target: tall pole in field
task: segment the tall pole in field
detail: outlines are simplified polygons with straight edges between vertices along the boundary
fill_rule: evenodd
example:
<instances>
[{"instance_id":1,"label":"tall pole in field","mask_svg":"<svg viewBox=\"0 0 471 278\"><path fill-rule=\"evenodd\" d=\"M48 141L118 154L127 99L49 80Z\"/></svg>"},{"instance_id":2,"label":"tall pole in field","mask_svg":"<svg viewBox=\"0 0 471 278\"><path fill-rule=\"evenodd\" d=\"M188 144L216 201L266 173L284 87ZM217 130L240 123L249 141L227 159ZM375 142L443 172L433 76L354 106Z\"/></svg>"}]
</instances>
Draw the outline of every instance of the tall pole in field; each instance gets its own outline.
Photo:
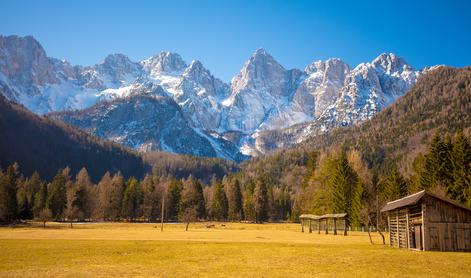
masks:
<instances>
[{"instance_id":1,"label":"tall pole in field","mask_svg":"<svg viewBox=\"0 0 471 278\"><path fill-rule=\"evenodd\" d=\"M162 193L162 198L161 215L161 232L163 232L164 220L165 203L165 200L167 188L166 186Z\"/></svg>"}]
</instances>

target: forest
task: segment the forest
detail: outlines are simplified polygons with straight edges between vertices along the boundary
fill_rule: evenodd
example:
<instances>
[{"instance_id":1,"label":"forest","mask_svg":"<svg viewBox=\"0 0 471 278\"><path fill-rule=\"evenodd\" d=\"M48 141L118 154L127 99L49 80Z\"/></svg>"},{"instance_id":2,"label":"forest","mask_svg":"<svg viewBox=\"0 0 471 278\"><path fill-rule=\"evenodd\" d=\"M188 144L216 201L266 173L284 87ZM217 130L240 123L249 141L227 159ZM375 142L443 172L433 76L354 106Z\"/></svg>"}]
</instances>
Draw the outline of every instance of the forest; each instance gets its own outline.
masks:
<instances>
[{"instance_id":1,"label":"forest","mask_svg":"<svg viewBox=\"0 0 471 278\"><path fill-rule=\"evenodd\" d=\"M391 166L387 174L379 173L367 165L359 151L343 146L328 151L308 152L299 157L288 157L282 154L278 161L272 157L272 162L261 167L255 167L251 163L243 165L239 171L220 177L214 174L207 183L190 175L179 179L156 167L141 179L131 177L126 180L120 172L112 174L107 171L96 184L92 182L86 168L82 168L74 177L69 168L59 169L51 181L43 180L37 172L28 177L21 174L21 166L15 163L0 171L0 220L9 223L21 220L35 219L45 222L50 220L74 222L79 221L127 221L154 222L161 219L163 211L164 221L179 221L188 223L201 220L228 221L248 221L257 223L283 221L297 221L300 214L305 213L322 214L336 212L348 212L349 225L353 227L370 226L380 227L384 224L379 214L380 208L387 202L424 189L430 190L471 206L471 143L460 129L456 133L443 136L436 134L424 153L416 156L413 163L413 174L407 177L403 176L396 165Z\"/></svg>"}]
</instances>

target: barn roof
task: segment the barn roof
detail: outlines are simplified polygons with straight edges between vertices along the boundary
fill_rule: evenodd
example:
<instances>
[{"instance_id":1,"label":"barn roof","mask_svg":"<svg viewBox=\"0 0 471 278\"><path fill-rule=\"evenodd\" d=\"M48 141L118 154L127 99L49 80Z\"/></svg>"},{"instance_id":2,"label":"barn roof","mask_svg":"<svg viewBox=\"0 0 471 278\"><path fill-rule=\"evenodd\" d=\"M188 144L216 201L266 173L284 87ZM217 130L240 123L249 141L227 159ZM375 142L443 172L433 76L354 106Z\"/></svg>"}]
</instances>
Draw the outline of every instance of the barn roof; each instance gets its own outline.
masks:
<instances>
[{"instance_id":1,"label":"barn roof","mask_svg":"<svg viewBox=\"0 0 471 278\"><path fill-rule=\"evenodd\" d=\"M421 191L416 193L397 200L389 202L381 209L381 212L385 212L393 210L399 208L407 206L415 205L416 204L426 195L428 195L443 201L462 208L471 211L471 208L465 206L449 199L437 195L423 190Z\"/></svg>"},{"instance_id":2,"label":"barn roof","mask_svg":"<svg viewBox=\"0 0 471 278\"><path fill-rule=\"evenodd\" d=\"M300 215L300 218L303 219L319 220L329 218L333 219L334 218L342 218L346 217L347 213L340 213L338 214L326 214L321 216L309 214L304 214Z\"/></svg>"}]
</instances>

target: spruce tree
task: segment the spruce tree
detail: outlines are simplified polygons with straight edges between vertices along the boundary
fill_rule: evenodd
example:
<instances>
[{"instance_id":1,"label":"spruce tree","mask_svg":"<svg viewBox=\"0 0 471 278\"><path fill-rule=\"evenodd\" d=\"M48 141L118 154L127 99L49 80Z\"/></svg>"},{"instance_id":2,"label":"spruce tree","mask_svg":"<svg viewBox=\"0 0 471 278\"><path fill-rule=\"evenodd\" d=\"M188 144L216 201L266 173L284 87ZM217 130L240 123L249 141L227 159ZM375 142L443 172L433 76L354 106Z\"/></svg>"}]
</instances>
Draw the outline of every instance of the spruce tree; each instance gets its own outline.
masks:
<instances>
[{"instance_id":1,"label":"spruce tree","mask_svg":"<svg viewBox=\"0 0 471 278\"><path fill-rule=\"evenodd\" d=\"M240 186L238 179L233 179L232 181L228 182L227 187L228 209L228 216L231 221L236 221L234 220L240 221L243 217L242 218L243 208L243 198Z\"/></svg>"},{"instance_id":2,"label":"spruce tree","mask_svg":"<svg viewBox=\"0 0 471 278\"><path fill-rule=\"evenodd\" d=\"M143 200L142 191L139 183L137 179L132 177L126 182L126 189L124 192L122 208L122 216L128 220L133 221L141 215L139 210L141 206Z\"/></svg>"},{"instance_id":3,"label":"spruce tree","mask_svg":"<svg viewBox=\"0 0 471 278\"><path fill-rule=\"evenodd\" d=\"M213 189L213 194L212 196L210 209L211 215L212 218L218 220L223 220L227 219L228 203L227 198L225 193L221 182L216 182Z\"/></svg>"},{"instance_id":4,"label":"spruce tree","mask_svg":"<svg viewBox=\"0 0 471 278\"><path fill-rule=\"evenodd\" d=\"M256 181L255 188L253 194L253 199L255 215L255 219L256 223L262 223L262 222L267 220L268 218L268 193L267 188L265 183L262 178L261 180L260 178Z\"/></svg>"},{"instance_id":5,"label":"spruce tree","mask_svg":"<svg viewBox=\"0 0 471 278\"><path fill-rule=\"evenodd\" d=\"M52 215L52 219L59 220L62 216L62 215L65 210L67 203L66 188L66 184L67 180L62 170L59 170L50 185L48 189L48 196L46 202L46 208L50 210Z\"/></svg>"},{"instance_id":6,"label":"spruce tree","mask_svg":"<svg viewBox=\"0 0 471 278\"><path fill-rule=\"evenodd\" d=\"M182 185L181 181L175 179L175 178L171 178L168 182L168 190L166 206L167 216L166 218L172 220L177 220L179 215L179 210L181 198L181 193L183 185Z\"/></svg>"},{"instance_id":7,"label":"spruce tree","mask_svg":"<svg viewBox=\"0 0 471 278\"><path fill-rule=\"evenodd\" d=\"M3 213L3 217L7 222L11 222L17 218L17 209L18 211L17 198L16 193L19 180L18 164L14 163L8 167L4 176L5 180L3 183L3 189L0 189L4 192L0 194L0 196L3 196L1 202L3 202L5 208Z\"/></svg>"},{"instance_id":8,"label":"spruce tree","mask_svg":"<svg viewBox=\"0 0 471 278\"><path fill-rule=\"evenodd\" d=\"M256 222L257 221L253 198L253 197L255 186L254 182L250 179L247 183L244 194L243 209L244 216L246 220L252 221Z\"/></svg>"},{"instance_id":9,"label":"spruce tree","mask_svg":"<svg viewBox=\"0 0 471 278\"><path fill-rule=\"evenodd\" d=\"M347 159L346 152L342 151L337 161L329 182L332 188L334 212L339 213L343 213L345 212L349 215L351 215L352 203L353 196L355 192L354 188L358 181L358 177L354 170L351 168Z\"/></svg>"},{"instance_id":10,"label":"spruce tree","mask_svg":"<svg viewBox=\"0 0 471 278\"><path fill-rule=\"evenodd\" d=\"M387 193L387 199L389 200L393 200L398 199L404 197L408 194L408 190L407 183L400 173L398 171L396 167L395 166L386 180L385 185Z\"/></svg>"},{"instance_id":11,"label":"spruce tree","mask_svg":"<svg viewBox=\"0 0 471 278\"><path fill-rule=\"evenodd\" d=\"M459 130L456 136L455 142L453 144L451 160L452 166L452 176L453 182L447 186L447 192L450 197L460 202L467 202L467 192L471 186L471 146L461 130Z\"/></svg>"},{"instance_id":12,"label":"spruce tree","mask_svg":"<svg viewBox=\"0 0 471 278\"><path fill-rule=\"evenodd\" d=\"M42 210L43 211L46 207L48 194L47 189L47 184L44 182L40 184L39 191L35 194L34 201L33 211L35 219L36 218L38 218Z\"/></svg>"},{"instance_id":13,"label":"spruce tree","mask_svg":"<svg viewBox=\"0 0 471 278\"><path fill-rule=\"evenodd\" d=\"M196 213L197 218L201 219L205 219L206 217L206 211L205 200L204 198L202 185L200 181L198 180L193 179L193 185L195 189Z\"/></svg>"}]
</instances>

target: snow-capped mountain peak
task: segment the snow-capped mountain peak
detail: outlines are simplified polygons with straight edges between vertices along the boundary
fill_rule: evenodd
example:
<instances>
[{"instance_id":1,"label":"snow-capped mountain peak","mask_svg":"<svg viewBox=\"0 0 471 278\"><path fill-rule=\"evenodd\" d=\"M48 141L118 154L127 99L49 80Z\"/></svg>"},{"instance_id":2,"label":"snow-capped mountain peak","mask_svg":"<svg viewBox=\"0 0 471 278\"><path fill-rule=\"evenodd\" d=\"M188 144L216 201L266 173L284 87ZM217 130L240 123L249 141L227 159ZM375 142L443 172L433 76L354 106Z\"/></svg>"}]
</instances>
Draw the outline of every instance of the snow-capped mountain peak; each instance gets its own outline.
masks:
<instances>
[{"instance_id":1,"label":"snow-capped mountain peak","mask_svg":"<svg viewBox=\"0 0 471 278\"><path fill-rule=\"evenodd\" d=\"M147 59L140 62L144 70L148 72L152 76L157 76L162 74L166 74L179 73L185 69L187 65L179 54L170 52L162 52Z\"/></svg>"},{"instance_id":2,"label":"snow-capped mountain peak","mask_svg":"<svg viewBox=\"0 0 471 278\"><path fill-rule=\"evenodd\" d=\"M263 138L263 131L290 128L290 142L299 142L311 135L326 131L334 127L360 123L370 118L408 90L427 69L416 71L403 59L391 53L383 53L372 61L363 63L351 68L339 58L313 62L302 71L297 69L287 70L263 48L255 50L229 85L214 76L200 61L194 60L188 65L178 53L162 52L139 62L133 62L125 54L113 54L106 56L102 62L93 66L72 66L67 61L50 58L34 37L0 36L0 88L7 98L21 103L33 111L40 114L55 111L82 109L92 106L101 100L109 100L99 105L99 112L94 119L98 122L111 113L124 113L113 116L115 121L121 121L119 132L110 137L99 130L93 130L97 135L120 142L121 138L134 138L126 144L144 149L166 148L162 142L145 142L140 134L149 128L145 126L158 116L151 113L168 112L169 120L177 105L180 115L177 122L191 129L192 136L206 138L214 151L200 152L235 158L233 150L226 152L225 148L232 144L251 154L265 151L258 142ZM158 111L147 111L143 114L141 107L134 107L133 122L141 122L139 126L126 122L126 113L132 108L120 99L133 99L135 105L146 104L147 108L158 107ZM187 149L175 146L166 150L180 151ZM115 99L121 108L116 110L112 106ZM222 138L232 138L231 144L226 144ZM181 128L165 124L166 129ZM147 119L138 119L141 112ZM303 126L301 131L292 126ZM103 131L108 127L97 125ZM192 149L191 153L198 154L198 150Z\"/></svg>"}]
</instances>

